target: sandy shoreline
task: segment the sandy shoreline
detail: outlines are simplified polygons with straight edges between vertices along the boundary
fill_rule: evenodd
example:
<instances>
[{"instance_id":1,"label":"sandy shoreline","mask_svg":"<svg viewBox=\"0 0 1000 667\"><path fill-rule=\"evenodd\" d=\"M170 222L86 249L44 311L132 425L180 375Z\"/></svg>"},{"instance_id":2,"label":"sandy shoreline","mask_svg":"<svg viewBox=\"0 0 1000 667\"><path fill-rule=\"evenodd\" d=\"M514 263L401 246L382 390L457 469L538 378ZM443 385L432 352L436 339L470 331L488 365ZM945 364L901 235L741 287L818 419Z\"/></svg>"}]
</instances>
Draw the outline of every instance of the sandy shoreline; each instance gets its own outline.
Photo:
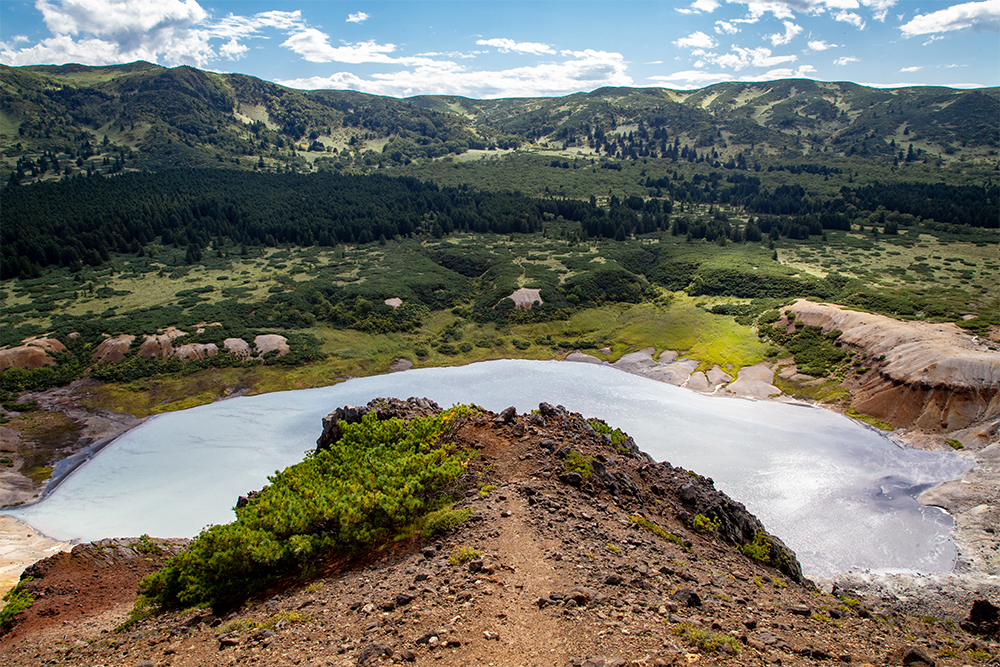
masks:
<instances>
[{"instance_id":1,"label":"sandy shoreline","mask_svg":"<svg viewBox=\"0 0 1000 667\"><path fill-rule=\"evenodd\" d=\"M974 467L960 479L946 482L926 491L917 499L923 504L941 507L955 518L952 537L960 554L954 573L947 575L897 575L885 576L847 574L841 583L851 582L873 594L883 591L894 596L900 588L924 590L929 587L925 579L954 581L956 576L966 588L975 580L974 589L993 586L1000 592L1000 551L996 549L997 536L990 531L1000 504L1000 442L976 452L961 452L976 461ZM737 377L717 366L707 372L697 371L700 362L679 357L675 351L664 351L654 360L655 348L645 348L610 363L591 355L574 352L564 357L565 361L611 365L615 369L705 394L759 400L772 400L809 405L784 394L772 384L775 367L764 362L739 369ZM119 437L145 421L129 415L103 415L88 411L70 399L69 388L60 388L32 396L48 409L62 410L86 421L91 434L108 435L60 462L56 472L34 504L53 491L67 477ZM53 540L13 517L0 516L0 595L14 585L24 568L59 551L71 549L72 544ZM924 434L905 431L891 439L922 449L934 449ZM829 587L834 579L823 584ZM831 406L815 404L825 409Z\"/></svg>"}]
</instances>

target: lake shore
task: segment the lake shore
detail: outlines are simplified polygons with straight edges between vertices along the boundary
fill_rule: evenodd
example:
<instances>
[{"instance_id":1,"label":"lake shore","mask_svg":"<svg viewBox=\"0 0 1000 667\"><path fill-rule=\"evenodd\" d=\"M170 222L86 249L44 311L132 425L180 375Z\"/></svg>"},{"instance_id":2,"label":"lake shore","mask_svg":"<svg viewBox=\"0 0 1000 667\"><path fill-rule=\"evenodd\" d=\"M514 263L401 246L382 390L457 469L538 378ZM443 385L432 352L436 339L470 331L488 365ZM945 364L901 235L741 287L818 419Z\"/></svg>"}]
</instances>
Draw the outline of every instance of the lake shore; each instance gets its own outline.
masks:
<instances>
[{"instance_id":1,"label":"lake shore","mask_svg":"<svg viewBox=\"0 0 1000 667\"><path fill-rule=\"evenodd\" d=\"M952 537L960 552L954 575L990 582L990 575L1000 570L994 560L998 559L995 538L987 531L1000 503L995 495L1000 483L994 459L1000 452L1000 445L983 450L981 459L978 452L963 452L975 459L975 467L960 479L940 485L920 496L921 503L945 508L956 520ZM778 366L764 363L738 370L735 381L730 373L717 367L705 372L697 371L698 361L680 358L675 352L666 351L653 361L654 348L647 348L625 355L609 365L616 369L675 385L704 394L746 398L752 400L800 401L783 394L771 383ZM46 488L45 493L50 491L75 468L84 463L100 449L144 420L116 414L112 416L85 410L78 401L87 391L86 384L31 395L43 409L70 410L78 417L85 411L91 437L100 434L111 435L89 445L86 451L78 452L70 463L63 466ZM925 449L935 449L932 439L917 432L908 431L892 440ZM6 534L0 535L0 566L7 567L6 549L23 549L16 530L11 541ZM589 355L571 353L557 358L571 361L603 364L608 362ZM39 558L46 557L50 544L30 553ZM876 586L878 577L871 576L864 580L868 587ZM832 405L818 405L843 414ZM892 587L899 588L897 576ZM912 584L924 588L925 584Z\"/></svg>"}]
</instances>

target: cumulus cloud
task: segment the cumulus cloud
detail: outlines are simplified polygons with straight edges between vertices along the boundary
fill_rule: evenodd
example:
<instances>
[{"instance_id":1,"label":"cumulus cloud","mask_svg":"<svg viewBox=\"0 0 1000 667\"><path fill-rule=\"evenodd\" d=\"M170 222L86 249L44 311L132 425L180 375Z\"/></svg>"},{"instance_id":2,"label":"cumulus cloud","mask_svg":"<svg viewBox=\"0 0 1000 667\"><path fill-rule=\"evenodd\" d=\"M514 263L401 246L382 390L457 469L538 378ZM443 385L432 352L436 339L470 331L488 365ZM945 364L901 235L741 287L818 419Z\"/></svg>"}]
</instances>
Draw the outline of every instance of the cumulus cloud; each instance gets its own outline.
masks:
<instances>
[{"instance_id":1,"label":"cumulus cloud","mask_svg":"<svg viewBox=\"0 0 1000 667\"><path fill-rule=\"evenodd\" d=\"M108 41L97 39L75 40L67 35L57 35L32 46L16 50L7 48L0 51L0 62L13 66L18 66L42 63L62 64L71 62L95 65L115 64L123 61L122 53L117 44ZM153 56L143 57L137 54L135 59L154 60Z\"/></svg>"},{"instance_id":2,"label":"cumulus cloud","mask_svg":"<svg viewBox=\"0 0 1000 667\"><path fill-rule=\"evenodd\" d=\"M282 80L277 83L295 88L304 89L343 88L384 95L403 96L423 94L461 95L480 99L506 97L552 96L607 86L633 86L634 82L627 72L627 65L623 56L618 53L594 50L560 51L561 60L532 66L492 71L472 71L453 62L430 62L400 71L377 73L365 78L350 72L339 72L329 76Z\"/></svg>"},{"instance_id":3,"label":"cumulus cloud","mask_svg":"<svg viewBox=\"0 0 1000 667\"><path fill-rule=\"evenodd\" d=\"M13 65L29 64L41 62L53 63L78 62L99 65L140 59L156 61L161 59L172 64L188 63L202 66L217 55L209 44L210 35L198 26L209 17L207 13L195 0L37 0L35 5L53 36L42 40L33 46L17 49L7 45L0 53L0 61Z\"/></svg>"},{"instance_id":4,"label":"cumulus cloud","mask_svg":"<svg viewBox=\"0 0 1000 667\"><path fill-rule=\"evenodd\" d=\"M904 67L899 70L901 73L906 73L916 72L924 68L921 66L912 66L908 67Z\"/></svg>"},{"instance_id":5,"label":"cumulus cloud","mask_svg":"<svg viewBox=\"0 0 1000 667\"><path fill-rule=\"evenodd\" d=\"M858 14L854 12L842 11L833 16L837 22L838 21L848 23L859 29L863 29L866 24L863 18Z\"/></svg>"},{"instance_id":6,"label":"cumulus cloud","mask_svg":"<svg viewBox=\"0 0 1000 667\"><path fill-rule=\"evenodd\" d=\"M681 48L701 49L712 48L717 45L715 41L712 37L701 31L697 31L685 37L681 38L672 43Z\"/></svg>"},{"instance_id":7,"label":"cumulus cloud","mask_svg":"<svg viewBox=\"0 0 1000 667\"><path fill-rule=\"evenodd\" d=\"M738 71L750 67L772 67L797 60L797 56L793 55L779 56L773 56L771 50L765 47L749 48L733 46L730 52L725 54L707 53L701 53L700 62L712 64L721 67L728 68Z\"/></svg>"},{"instance_id":8,"label":"cumulus cloud","mask_svg":"<svg viewBox=\"0 0 1000 667\"><path fill-rule=\"evenodd\" d=\"M824 51L831 48L838 48L840 45L828 43L823 40L813 40L808 42L808 46L810 50L815 51Z\"/></svg>"},{"instance_id":9,"label":"cumulus cloud","mask_svg":"<svg viewBox=\"0 0 1000 667\"><path fill-rule=\"evenodd\" d=\"M220 53L231 60L237 60L243 57L249 49L246 45L239 43L236 38L232 38L229 42L220 47Z\"/></svg>"},{"instance_id":10,"label":"cumulus cloud","mask_svg":"<svg viewBox=\"0 0 1000 667\"><path fill-rule=\"evenodd\" d=\"M776 33L769 36L769 38L774 46L778 46L790 43L795 37L803 31L802 27L790 21L786 21L782 22L785 28L785 33Z\"/></svg>"},{"instance_id":11,"label":"cumulus cloud","mask_svg":"<svg viewBox=\"0 0 1000 667\"><path fill-rule=\"evenodd\" d=\"M361 23L365 21L369 18L368 14L364 12L358 12L356 13L349 14L345 22L354 23Z\"/></svg>"},{"instance_id":12,"label":"cumulus cloud","mask_svg":"<svg viewBox=\"0 0 1000 667\"><path fill-rule=\"evenodd\" d=\"M715 32L722 34L727 34L729 35L738 33L741 29L733 23L721 20L718 20L715 25Z\"/></svg>"},{"instance_id":13,"label":"cumulus cloud","mask_svg":"<svg viewBox=\"0 0 1000 667\"><path fill-rule=\"evenodd\" d=\"M934 34L959 30L970 29L977 31L1000 32L1000 0L986 0L982 2L970 2L956 5L940 10L926 14L918 15L899 28L907 38L915 35Z\"/></svg>"},{"instance_id":14,"label":"cumulus cloud","mask_svg":"<svg viewBox=\"0 0 1000 667\"><path fill-rule=\"evenodd\" d=\"M477 40L476 44L483 46L491 46L497 48L500 52L505 53L512 52L538 55L545 54L554 54L555 50L550 46L544 43L524 42L516 42L513 40L505 38L486 39Z\"/></svg>"},{"instance_id":15,"label":"cumulus cloud","mask_svg":"<svg viewBox=\"0 0 1000 667\"><path fill-rule=\"evenodd\" d=\"M856 57L844 56L833 61L833 64L840 66L846 65L852 62L857 62L860 60Z\"/></svg>"},{"instance_id":16,"label":"cumulus cloud","mask_svg":"<svg viewBox=\"0 0 1000 667\"><path fill-rule=\"evenodd\" d=\"M249 49L241 40L258 36L267 28L288 32L304 29L305 24L299 11L269 11L250 16L228 16L213 19L195 0L37 0L36 5L53 36L26 48L15 48L9 44L0 45L0 61L10 65L77 62L92 65L102 65L141 60L171 65L186 64L202 67L221 57L233 60L243 57ZM221 41L217 48L212 46L216 39Z\"/></svg>"},{"instance_id":17,"label":"cumulus cloud","mask_svg":"<svg viewBox=\"0 0 1000 667\"><path fill-rule=\"evenodd\" d=\"M676 11L684 14L707 13L711 13L721 5L717 0L695 0L689 8L677 8Z\"/></svg>"},{"instance_id":18,"label":"cumulus cloud","mask_svg":"<svg viewBox=\"0 0 1000 667\"><path fill-rule=\"evenodd\" d=\"M720 72L709 72L702 70L686 70L667 75L650 76L649 80L659 84L684 89L700 88L709 85L726 81L731 79L731 75Z\"/></svg>"},{"instance_id":19,"label":"cumulus cloud","mask_svg":"<svg viewBox=\"0 0 1000 667\"><path fill-rule=\"evenodd\" d=\"M370 63L393 64L408 66L433 65L449 66L454 64L421 57L401 57L389 56L397 49L395 44L380 44L372 40L355 43L345 43L339 46L334 46L330 44L328 35L314 28L306 28L296 32L280 45L300 55L305 60L318 63L335 62L354 64Z\"/></svg>"}]
</instances>

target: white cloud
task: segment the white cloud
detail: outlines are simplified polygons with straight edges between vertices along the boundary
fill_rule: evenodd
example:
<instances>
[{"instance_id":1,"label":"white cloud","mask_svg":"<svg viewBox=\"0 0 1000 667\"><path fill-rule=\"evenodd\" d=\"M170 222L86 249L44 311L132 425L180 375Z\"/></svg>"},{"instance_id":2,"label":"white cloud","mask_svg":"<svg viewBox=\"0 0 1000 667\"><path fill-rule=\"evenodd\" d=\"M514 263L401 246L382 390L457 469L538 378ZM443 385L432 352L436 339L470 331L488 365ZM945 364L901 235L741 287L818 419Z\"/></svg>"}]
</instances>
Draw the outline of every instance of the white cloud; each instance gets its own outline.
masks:
<instances>
[{"instance_id":1,"label":"white cloud","mask_svg":"<svg viewBox=\"0 0 1000 667\"><path fill-rule=\"evenodd\" d=\"M440 66L449 66L454 64L446 61L438 61L427 58L415 57L395 57L388 55L396 51L396 44L379 44L372 40L350 44L346 43L335 47L330 44L328 35L314 28L306 28L291 35L281 46L289 49L308 61L317 63L338 62L353 64L371 63L396 64L407 66L435 65Z\"/></svg>"},{"instance_id":2,"label":"white cloud","mask_svg":"<svg viewBox=\"0 0 1000 667\"><path fill-rule=\"evenodd\" d=\"M889 9L896 4L897 0L860 0L861 4L869 8L874 10L873 17L876 20L880 22L884 22Z\"/></svg>"},{"instance_id":3,"label":"white cloud","mask_svg":"<svg viewBox=\"0 0 1000 667\"><path fill-rule=\"evenodd\" d=\"M846 65L852 62L857 62L860 60L855 57L844 56L833 61L833 64L840 66Z\"/></svg>"},{"instance_id":4,"label":"white cloud","mask_svg":"<svg viewBox=\"0 0 1000 667\"><path fill-rule=\"evenodd\" d=\"M649 77L649 80L661 84L665 84L684 89L689 89L698 88L717 83L730 80L731 76L725 73L718 72L714 73L701 70L686 70L667 75L662 75Z\"/></svg>"},{"instance_id":5,"label":"white cloud","mask_svg":"<svg viewBox=\"0 0 1000 667\"><path fill-rule=\"evenodd\" d=\"M0 62L13 66L18 66L42 63L63 64L72 62L96 65L105 65L123 62L122 52L116 43L98 39L75 40L67 35L59 35L43 40L37 44L16 51L8 48L0 50ZM152 60L152 57L146 58L138 57L134 59Z\"/></svg>"},{"instance_id":6,"label":"white cloud","mask_svg":"<svg viewBox=\"0 0 1000 667\"><path fill-rule=\"evenodd\" d=\"M740 77L740 81L763 81L793 78L806 78L817 70L809 65L803 65L795 69L789 68L781 68L773 69L759 75L753 75Z\"/></svg>"},{"instance_id":7,"label":"white cloud","mask_svg":"<svg viewBox=\"0 0 1000 667\"><path fill-rule=\"evenodd\" d=\"M207 12L194 0L37 0L35 5L53 36L32 46L17 50L8 48L0 52L0 61L13 65L42 62L53 63L78 62L98 65L141 59L155 61L162 59L171 64L186 63L203 66L217 55L208 42L210 35L198 27L208 18Z\"/></svg>"},{"instance_id":8,"label":"white cloud","mask_svg":"<svg viewBox=\"0 0 1000 667\"><path fill-rule=\"evenodd\" d=\"M840 45L828 43L823 40L814 40L808 42L808 46L810 50L815 51L824 51L831 48L838 48Z\"/></svg>"},{"instance_id":9,"label":"white cloud","mask_svg":"<svg viewBox=\"0 0 1000 667\"><path fill-rule=\"evenodd\" d=\"M244 56L249 49L246 45L240 44L235 37L221 47L220 48L220 53L231 60L237 60Z\"/></svg>"},{"instance_id":10,"label":"white cloud","mask_svg":"<svg viewBox=\"0 0 1000 667\"><path fill-rule=\"evenodd\" d=\"M725 54L707 53L701 53L701 61L721 67L733 69L737 71L750 67L772 67L784 63L793 62L798 59L795 55L779 56L773 56L770 49L763 47L759 47L751 49L736 46L732 46L730 52Z\"/></svg>"},{"instance_id":11,"label":"white cloud","mask_svg":"<svg viewBox=\"0 0 1000 667\"><path fill-rule=\"evenodd\" d=\"M741 30L734 23L720 20L715 23L715 32L722 34L736 34Z\"/></svg>"},{"instance_id":12,"label":"white cloud","mask_svg":"<svg viewBox=\"0 0 1000 667\"><path fill-rule=\"evenodd\" d=\"M918 15L899 28L905 36L909 36L947 32L966 29L977 31L1000 32L1000 0L986 0L982 2L970 2L956 5L940 10L926 14Z\"/></svg>"},{"instance_id":13,"label":"white cloud","mask_svg":"<svg viewBox=\"0 0 1000 667\"><path fill-rule=\"evenodd\" d=\"M700 31L696 31L688 36L678 39L672 43L681 48L702 49L709 48L713 48L716 44L715 40L710 36L705 33Z\"/></svg>"},{"instance_id":14,"label":"white cloud","mask_svg":"<svg viewBox=\"0 0 1000 667\"><path fill-rule=\"evenodd\" d=\"M48 0L37 0L36 7L42 14L47 27L55 33L62 35L92 34L103 37L108 37L127 46L141 42L145 33L189 26L207 18L207 12L194 0L64 0L52 2Z\"/></svg>"},{"instance_id":15,"label":"white cloud","mask_svg":"<svg viewBox=\"0 0 1000 667\"><path fill-rule=\"evenodd\" d=\"M496 38L487 40L477 40L476 44L483 46L491 46L496 48L503 53L513 52L539 55L544 54L554 54L555 50L550 46L544 43L524 42L516 42L513 40L505 38Z\"/></svg>"},{"instance_id":16,"label":"white cloud","mask_svg":"<svg viewBox=\"0 0 1000 667\"><path fill-rule=\"evenodd\" d=\"M721 5L717 0L695 0L689 8L679 8L675 11L685 14L706 13L711 13Z\"/></svg>"},{"instance_id":17,"label":"white cloud","mask_svg":"<svg viewBox=\"0 0 1000 667\"><path fill-rule=\"evenodd\" d=\"M854 12L841 11L834 17L836 21L848 23L859 29L863 29L866 24L863 18L858 14Z\"/></svg>"},{"instance_id":18,"label":"white cloud","mask_svg":"<svg viewBox=\"0 0 1000 667\"><path fill-rule=\"evenodd\" d=\"M384 95L405 96L420 94L458 95L479 98L552 96L609 86L633 86L634 82L628 74L624 57L620 53L590 50L560 52L562 61L496 71L471 71L454 63L431 62L409 69L388 73L377 73L366 79L349 72L339 72L327 77L315 77L277 81L283 85L300 89L343 88Z\"/></svg>"},{"instance_id":19,"label":"white cloud","mask_svg":"<svg viewBox=\"0 0 1000 667\"><path fill-rule=\"evenodd\" d=\"M364 12L358 12L356 13L349 14L345 22L354 23L361 23L365 21L369 18L368 14Z\"/></svg>"},{"instance_id":20,"label":"white cloud","mask_svg":"<svg viewBox=\"0 0 1000 667\"><path fill-rule=\"evenodd\" d=\"M250 16L228 16L214 20L195 0L37 0L36 5L53 35L29 47L14 50L10 44L0 45L0 61L10 65L76 62L93 66L143 60L171 65L186 64L202 67L221 57L233 60L242 57L249 49L241 40L259 35L263 29L276 29L287 32L306 28L300 12L269 11ZM224 40L215 51L212 40Z\"/></svg>"},{"instance_id":21,"label":"white cloud","mask_svg":"<svg viewBox=\"0 0 1000 667\"><path fill-rule=\"evenodd\" d=\"M785 33L776 33L769 36L769 38L774 46L779 46L790 43L795 37L803 31L802 27L790 21L786 21L783 22L785 29Z\"/></svg>"},{"instance_id":22,"label":"white cloud","mask_svg":"<svg viewBox=\"0 0 1000 667\"><path fill-rule=\"evenodd\" d=\"M822 14L828 11L838 11L838 16L849 16L856 13L847 11L864 7L872 10L874 19L881 22L885 20L889 8L895 5L898 0L727 0L728 3L746 5L748 13L746 18L734 20L741 23L755 23L766 14L771 14L777 19L794 19L797 14ZM862 17L858 16L858 20L863 23ZM846 20L841 17L835 20ZM851 18L848 22L855 20Z\"/></svg>"},{"instance_id":23,"label":"white cloud","mask_svg":"<svg viewBox=\"0 0 1000 667\"><path fill-rule=\"evenodd\" d=\"M924 68L921 66L912 66L908 67L900 68L899 72L905 73L909 73L916 72Z\"/></svg>"},{"instance_id":24,"label":"white cloud","mask_svg":"<svg viewBox=\"0 0 1000 667\"><path fill-rule=\"evenodd\" d=\"M215 21L210 28L212 35L222 37L246 37L257 33L266 28L271 28L287 32L304 29L306 25L299 10L290 12L278 11L263 12L250 16L239 16L230 14L223 18Z\"/></svg>"}]
</instances>

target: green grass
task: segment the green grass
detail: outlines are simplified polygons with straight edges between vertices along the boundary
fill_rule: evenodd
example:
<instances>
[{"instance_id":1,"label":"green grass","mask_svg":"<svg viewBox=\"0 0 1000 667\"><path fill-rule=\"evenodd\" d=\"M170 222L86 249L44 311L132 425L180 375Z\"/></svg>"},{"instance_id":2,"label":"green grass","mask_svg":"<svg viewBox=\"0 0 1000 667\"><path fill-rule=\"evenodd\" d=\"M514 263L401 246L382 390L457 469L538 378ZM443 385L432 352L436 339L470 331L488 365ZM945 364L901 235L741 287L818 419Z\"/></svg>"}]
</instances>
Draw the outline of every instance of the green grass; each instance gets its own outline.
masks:
<instances>
[{"instance_id":1,"label":"green grass","mask_svg":"<svg viewBox=\"0 0 1000 667\"><path fill-rule=\"evenodd\" d=\"M467 546L463 546L459 547L455 547L449 556L449 564L454 565L459 565L482 557L483 553L481 550Z\"/></svg>"},{"instance_id":2,"label":"green grass","mask_svg":"<svg viewBox=\"0 0 1000 667\"><path fill-rule=\"evenodd\" d=\"M890 423L872 416L860 413L854 408L852 407L847 410L846 415L852 418L875 427L884 431L893 431L895 427Z\"/></svg>"},{"instance_id":3,"label":"green grass","mask_svg":"<svg viewBox=\"0 0 1000 667\"><path fill-rule=\"evenodd\" d=\"M725 634L715 632L698 627L687 622L683 622L674 627L674 634L690 642L703 651L711 653L717 652L724 646L728 647L730 653L739 654L741 650L740 644L735 638Z\"/></svg>"}]
</instances>

